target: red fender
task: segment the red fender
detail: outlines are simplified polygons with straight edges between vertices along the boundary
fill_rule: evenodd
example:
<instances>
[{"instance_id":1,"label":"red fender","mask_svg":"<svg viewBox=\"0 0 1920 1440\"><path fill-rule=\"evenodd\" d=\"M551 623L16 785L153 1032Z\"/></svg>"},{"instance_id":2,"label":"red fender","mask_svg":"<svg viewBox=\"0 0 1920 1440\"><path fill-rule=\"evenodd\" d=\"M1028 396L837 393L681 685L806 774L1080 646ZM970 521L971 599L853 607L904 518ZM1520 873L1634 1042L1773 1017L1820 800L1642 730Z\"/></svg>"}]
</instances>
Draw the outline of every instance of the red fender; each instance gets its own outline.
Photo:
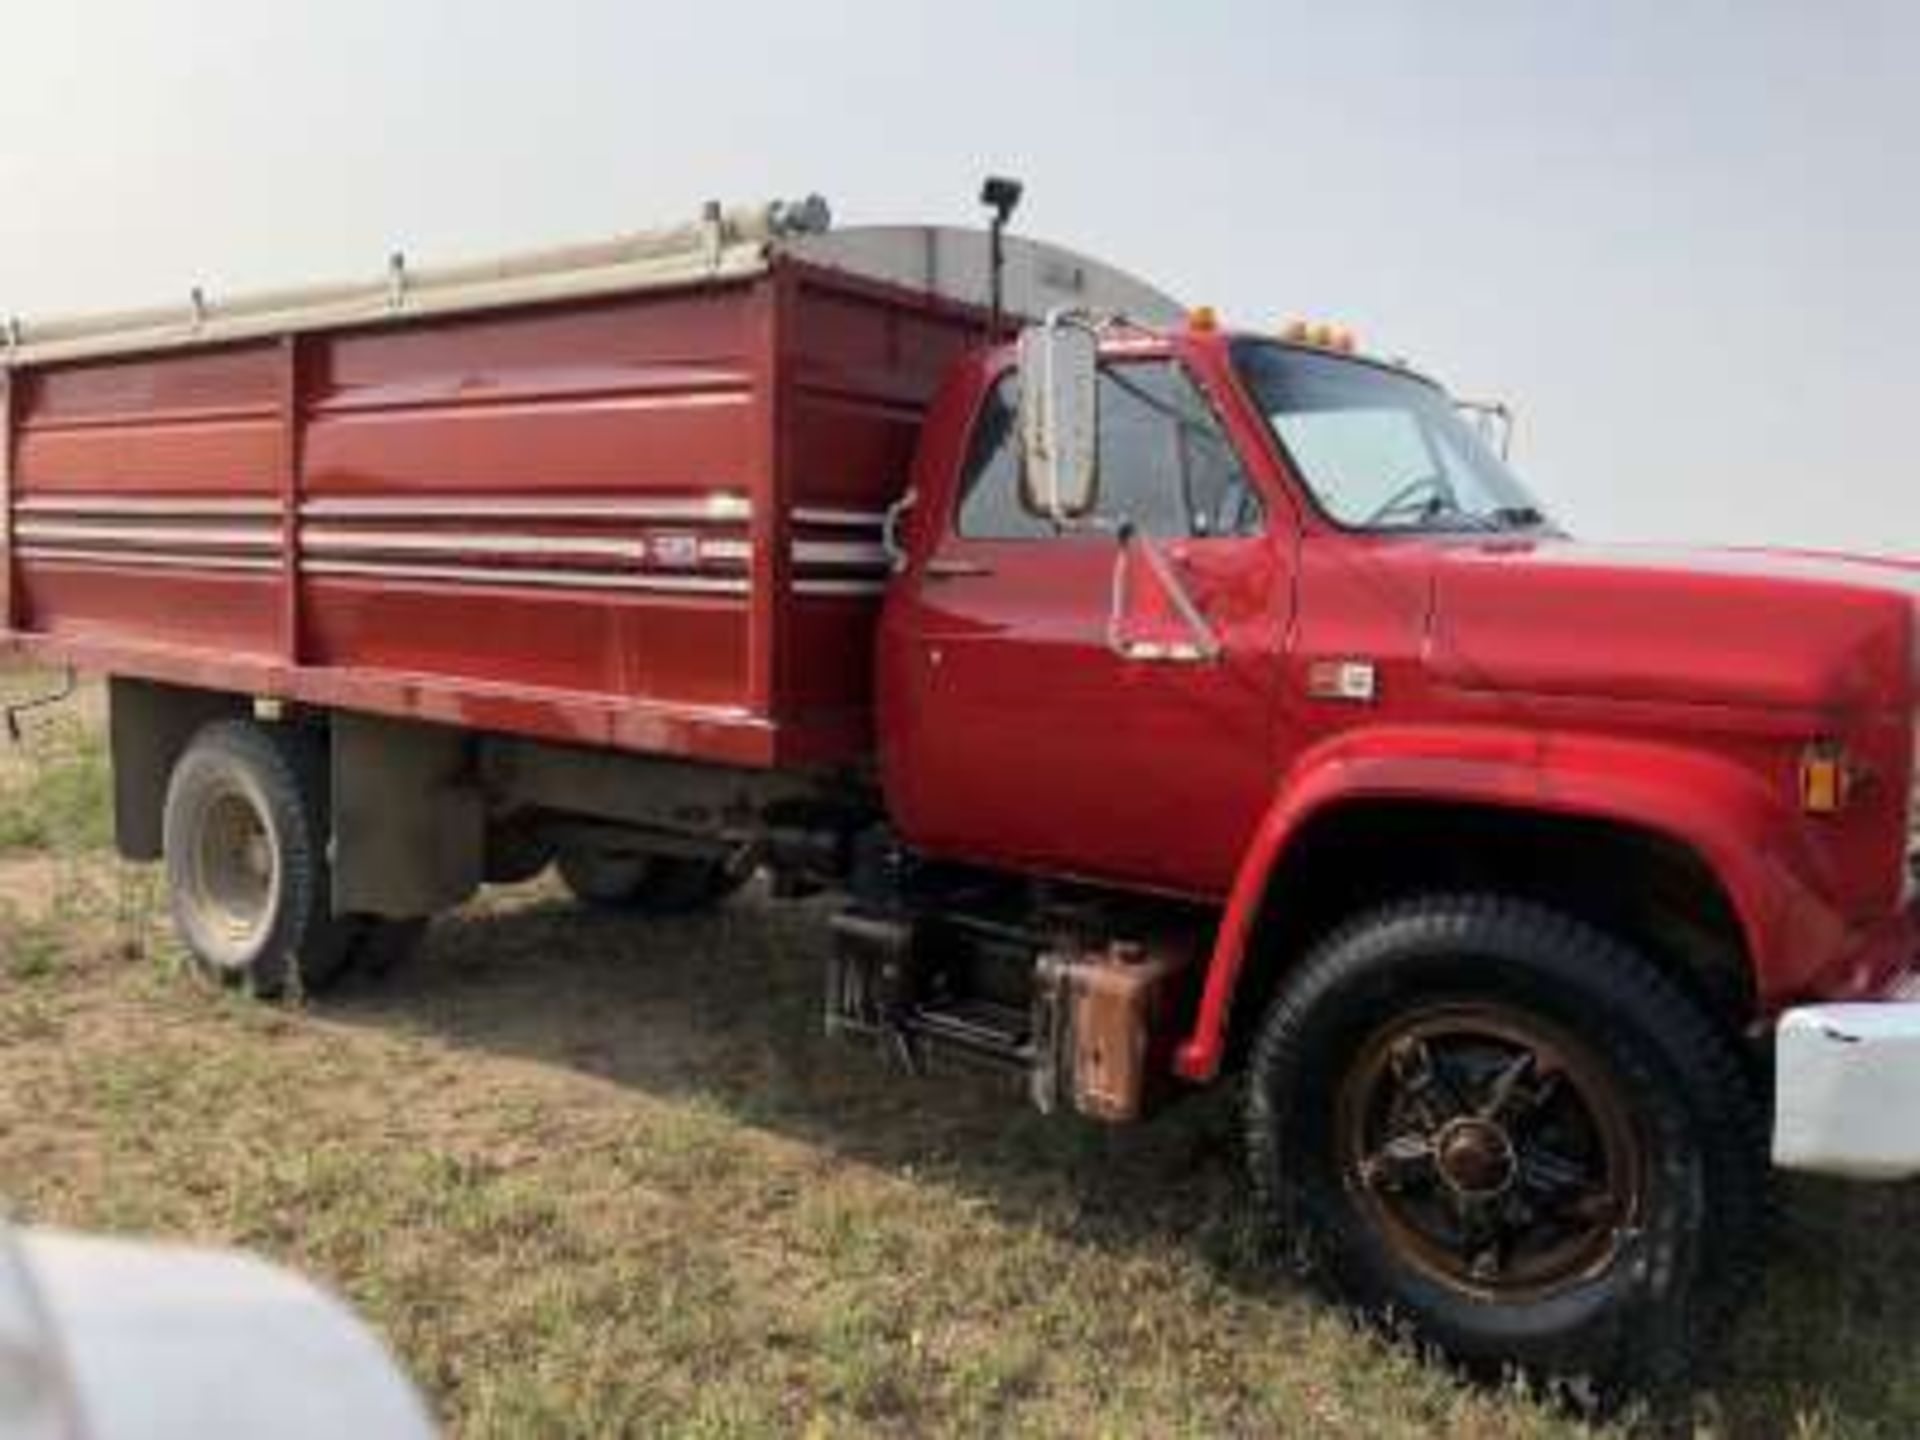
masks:
<instances>
[{"instance_id":1,"label":"red fender","mask_svg":"<svg viewBox=\"0 0 1920 1440\"><path fill-rule=\"evenodd\" d=\"M1175 1054L1174 1069L1187 1080L1209 1081L1221 1067L1230 1013L1253 926L1288 847L1312 821L1334 807L1356 800L1401 799L1479 804L1612 821L1658 833L1691 849L1720 880L1743 930L1761 1004L1769 1012L1846 947L1848 924L1812 881L1818 867L1793 821L1796 813L1754 773L1710 754L1664 743L1475 726L1393 726L1346 732L1305 753L1291 770L1254 834L1238 869L1208 965L1194 1026Z\"/></svg>"}]
</instances>

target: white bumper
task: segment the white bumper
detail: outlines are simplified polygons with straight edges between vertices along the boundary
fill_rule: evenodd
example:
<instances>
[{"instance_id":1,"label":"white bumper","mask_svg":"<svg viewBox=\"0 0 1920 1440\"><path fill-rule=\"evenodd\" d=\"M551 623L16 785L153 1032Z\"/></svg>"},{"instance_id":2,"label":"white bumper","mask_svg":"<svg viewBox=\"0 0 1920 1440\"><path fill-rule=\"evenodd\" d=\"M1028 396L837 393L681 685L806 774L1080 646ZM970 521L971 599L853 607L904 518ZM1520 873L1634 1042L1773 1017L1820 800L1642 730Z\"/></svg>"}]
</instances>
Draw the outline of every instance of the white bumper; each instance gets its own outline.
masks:
<instances>
[{"instance_id":1,"label":"white bumper","mask_svg":"<svg viewBox=\"0 0 1920 1440\"><path fill-rule=\"evenodd\" d=\"M1811 1006L1786 1011L1777 1029L1773 1160L1779 1167L1866 1180L1894 1180L1920 1175L1920 1000Z\"/></svg>"}]
</instances>

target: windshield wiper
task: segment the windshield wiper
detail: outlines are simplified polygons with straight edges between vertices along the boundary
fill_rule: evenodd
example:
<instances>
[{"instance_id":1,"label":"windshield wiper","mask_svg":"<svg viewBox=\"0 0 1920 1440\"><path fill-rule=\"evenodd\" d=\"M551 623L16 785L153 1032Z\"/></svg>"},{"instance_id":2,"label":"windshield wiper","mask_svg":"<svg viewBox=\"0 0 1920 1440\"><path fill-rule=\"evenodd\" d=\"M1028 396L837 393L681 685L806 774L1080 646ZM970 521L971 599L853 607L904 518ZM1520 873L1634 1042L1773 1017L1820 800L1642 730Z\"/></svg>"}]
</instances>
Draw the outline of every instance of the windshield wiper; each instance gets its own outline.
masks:
<instances>
[{"instance_id":1,"label":"windshield wiper","mask_svg":"<svg viewBox=\"0 0 1920 1440\"><path fill-rule=\"evenodd\" d=\"M1481 514L1463 507L1455 499L1436 497L1421 510L1418 518L1422 523L1415 528L1423 529L1492 531L1502 528L1494 516Z\"/></svg>"},{"instance_id":2,"label":"windshield wiper","mask_svg":"<svg viewBox=\"0 0 1920 1440\"><path fill-rule=\"evenodd\" d=\"M1537 508L1531 505L1523 504L1495 508L1482 517L1492 522L1497 528L1508 529L1527 528L1545 523L1545 515Z\"/></svg>"}]
</instances>

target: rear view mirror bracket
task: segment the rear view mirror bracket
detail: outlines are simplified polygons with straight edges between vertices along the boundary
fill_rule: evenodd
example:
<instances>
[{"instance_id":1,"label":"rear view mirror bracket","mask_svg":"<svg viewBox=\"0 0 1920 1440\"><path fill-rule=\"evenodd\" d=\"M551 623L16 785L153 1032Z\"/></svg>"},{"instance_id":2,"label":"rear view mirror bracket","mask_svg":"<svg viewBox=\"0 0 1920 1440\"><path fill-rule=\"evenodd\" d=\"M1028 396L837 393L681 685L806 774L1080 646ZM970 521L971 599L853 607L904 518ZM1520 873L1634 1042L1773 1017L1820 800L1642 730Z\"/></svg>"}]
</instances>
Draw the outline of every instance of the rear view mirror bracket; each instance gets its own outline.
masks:
<instances>
[{"instance_id":1,"label":"rear view mirror bracket","mask_svg":"<svg viewBox=\"0 0 1920 1440\"><path fill-rule=\"evenodd\" d=\"M1150 538L1131 521L1122 520L1116 529L1117 549L1112 583L1106 640L1110 650L1120 659L1143 662L1197 664L1218 662L1224 650L1217 633L1199 609L1176 569ZM1126 630L1131 601L1131 555L1137 547L1179 618L1193 638L1169 643L1130 639Z\"/></svg>"},{"instance_id":2,"label":"rear view mirror bracket","mask_svg":"<svg viewBox=\"0 0 1920 1440\"><path fill-rule=\"evenodd\" d=\"M1494 451L1502 461L1510 461L1515 418L1512 409L1502 401L1455 399L1454 404L1455 410L1464 416L1490 450Z\"/></svg>"}]
</instances>

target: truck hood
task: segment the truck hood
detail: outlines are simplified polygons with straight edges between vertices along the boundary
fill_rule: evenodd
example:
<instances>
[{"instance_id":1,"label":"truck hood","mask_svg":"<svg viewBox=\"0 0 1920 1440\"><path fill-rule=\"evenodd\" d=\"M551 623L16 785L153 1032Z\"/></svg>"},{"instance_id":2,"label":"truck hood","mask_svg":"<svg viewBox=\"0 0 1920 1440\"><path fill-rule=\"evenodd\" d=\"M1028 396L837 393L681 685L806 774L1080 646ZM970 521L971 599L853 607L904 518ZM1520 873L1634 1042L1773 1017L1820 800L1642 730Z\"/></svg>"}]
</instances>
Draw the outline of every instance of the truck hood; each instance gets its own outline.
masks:
<instances>
[{"instance_id":1,"label":"truck hood","mask_svg":"<svg viewBox=\"0 0 1920 1440\"><path fill-rule=\"evenodd\" d=\"M1920 562L1788 550L1680 549L1590 544L1557 538L1502 538L1443 545L1435 558L1429 665L1436 681L1465 689L1680 703L1829 711L1911 707L1917 607L1920 603Z\"/></svg>"}]
</instances>

